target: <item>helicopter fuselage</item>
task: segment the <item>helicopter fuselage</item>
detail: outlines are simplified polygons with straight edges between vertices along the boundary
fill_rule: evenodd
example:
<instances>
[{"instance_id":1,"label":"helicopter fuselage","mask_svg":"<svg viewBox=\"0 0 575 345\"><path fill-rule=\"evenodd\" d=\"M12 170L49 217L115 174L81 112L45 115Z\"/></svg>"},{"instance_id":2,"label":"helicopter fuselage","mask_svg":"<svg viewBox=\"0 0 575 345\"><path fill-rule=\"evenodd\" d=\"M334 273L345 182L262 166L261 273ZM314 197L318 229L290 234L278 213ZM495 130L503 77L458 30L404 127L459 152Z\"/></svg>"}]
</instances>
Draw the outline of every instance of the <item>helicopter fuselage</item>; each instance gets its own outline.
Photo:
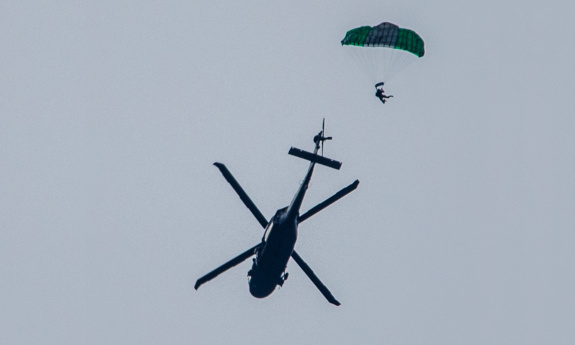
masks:
<instances>
[{"instance_id":1,"label":"helicopter fuselage","mask_svg":"<svg viewBox=\"0 0 575 345\"><path fill-rule=\"evenodd\" d=\"M252 268L248 274L249 278L249 288L250 292L254 297L263 298L271 294L275 289L277 285L283 285L287 264L292 254L297 238L297 217L288 217L287 207L277 211L275 216L271 220L266 228L260 245L256 251L256 257L254 258Z\"/></svg>"},{"instance_id":2,"label":"helicopter fuselage","mask_svg":"<svg viewBox=\"0 0 575 345\"><path fill-rule=\"evenodd\" d=\"M277 285L282 286L287 277L284 273L285 269L294 249L297 238L297 232L299 211L310 182L314 169L315 161L311 161L308 170L298 190L289 206L278 210L266 227L262 241L256 252L256 258L254 259L252 269L248 272L250 292L254 297L261 298L266 297L272 293ZM317 154L317 145L314 153Z\"/></svg>"}]
</instances>

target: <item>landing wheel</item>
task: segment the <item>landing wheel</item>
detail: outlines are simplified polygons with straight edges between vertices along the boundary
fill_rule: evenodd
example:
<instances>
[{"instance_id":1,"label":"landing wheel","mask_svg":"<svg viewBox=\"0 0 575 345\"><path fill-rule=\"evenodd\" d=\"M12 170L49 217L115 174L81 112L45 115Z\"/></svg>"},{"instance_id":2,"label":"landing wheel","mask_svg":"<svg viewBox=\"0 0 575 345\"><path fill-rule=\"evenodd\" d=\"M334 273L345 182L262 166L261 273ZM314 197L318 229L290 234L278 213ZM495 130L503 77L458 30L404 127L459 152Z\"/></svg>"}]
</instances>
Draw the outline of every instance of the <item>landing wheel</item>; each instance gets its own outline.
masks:
<instances>
[{"instance_id":1,"label":"landing wheel","mask_svg":"<svg viewBox=\"0 0 575 345\"><path fill-rule=\"evenodd\" d=\"M289 275L290 274L286 272L286 273L283 274L280 278L278 284L281 288L287 279Z\"/></svg>"}]
</instances>

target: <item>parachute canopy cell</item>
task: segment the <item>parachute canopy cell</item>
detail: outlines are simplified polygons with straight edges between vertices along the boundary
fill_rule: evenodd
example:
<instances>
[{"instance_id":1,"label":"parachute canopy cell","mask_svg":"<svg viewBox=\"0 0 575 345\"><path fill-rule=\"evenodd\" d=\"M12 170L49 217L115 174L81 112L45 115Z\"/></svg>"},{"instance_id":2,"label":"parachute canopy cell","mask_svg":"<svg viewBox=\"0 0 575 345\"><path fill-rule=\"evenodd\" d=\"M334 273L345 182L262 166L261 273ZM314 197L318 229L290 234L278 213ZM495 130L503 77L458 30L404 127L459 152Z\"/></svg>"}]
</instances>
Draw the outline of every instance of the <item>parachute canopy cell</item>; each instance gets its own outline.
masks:
<instances>
[{"instance_id":1,"label":"parachute canopy cell","mask_svg":"<svg viewBox=\"0 0 575 345\"><path fill-rule=\"evenodd\" d=\"M374 27L364 26L348 31L340 44L345 45L367 47L387 47L407 51L419 57L424 56L424 43L421 37L412 30L400 28L395 24L384 22Z\"/></svg>"}]
</instances>

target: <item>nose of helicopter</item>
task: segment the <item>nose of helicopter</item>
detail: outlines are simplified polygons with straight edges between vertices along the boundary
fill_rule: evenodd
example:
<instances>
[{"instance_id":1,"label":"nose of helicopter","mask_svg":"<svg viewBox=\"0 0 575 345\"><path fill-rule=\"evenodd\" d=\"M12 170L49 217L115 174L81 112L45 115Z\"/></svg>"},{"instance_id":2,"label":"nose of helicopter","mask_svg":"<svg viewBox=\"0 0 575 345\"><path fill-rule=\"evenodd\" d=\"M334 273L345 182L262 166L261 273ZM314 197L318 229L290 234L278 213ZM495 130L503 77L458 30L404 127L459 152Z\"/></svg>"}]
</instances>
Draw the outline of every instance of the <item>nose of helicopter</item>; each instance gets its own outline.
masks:
<instances>
[{"instance_id":1,"label":"nose of helicopter","mask_svg":"<svg viewBox=\"0 0 575 345\"><path fill-rule=\"evenodd\" d=\"M269 283L256 278L250 277L249 282L249 290L251 295L257 298L264 298L268 296L275 290L276 284L271 284Z\"/></svg>"}]
</instances>

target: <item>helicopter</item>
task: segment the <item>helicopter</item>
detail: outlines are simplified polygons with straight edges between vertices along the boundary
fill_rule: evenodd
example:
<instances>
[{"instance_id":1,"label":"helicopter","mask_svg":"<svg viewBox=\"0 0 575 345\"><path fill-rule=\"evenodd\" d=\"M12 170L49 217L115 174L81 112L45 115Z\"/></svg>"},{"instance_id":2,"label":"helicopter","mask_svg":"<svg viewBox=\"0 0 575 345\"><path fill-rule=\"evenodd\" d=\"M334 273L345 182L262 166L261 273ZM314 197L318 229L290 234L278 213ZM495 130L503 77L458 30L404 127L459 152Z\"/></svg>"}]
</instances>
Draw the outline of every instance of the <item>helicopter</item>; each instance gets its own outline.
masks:
<instances>
[{"instance_id":1,"label":"helicopter","mask_svg":"<svg viewBox=\"0 0 575 345\"><path fill-rule=\"evenodd\" d=\"M301 215L299 213L305 194L307 190L316 164L318 164L339 170L342 163L323 156L323 146L325 141L332 140L332 137L325 137L325 118L322 123L322 130L313 139L315 146L313 153L291 147L288 154L310 161L308 169L303 181L289 206L277 210L274 216L268 221L233 176L224 164L218 162L213 163L219 170L260 224L265 230L260 243L259 243L227 262L197 280L194 287L196 290L203 284L213 279L222 273L255 255L252 266L248 274L248 281L250 294L257 298L264 298L268 296L279 286L283 286L288 277L286 270L288 261L291 257L310 279L328 301L336 306L340 304L307 264L294 249L297 238L298 225L356 189L359 184L359 179L355 181ZM321 155L317 153L321 146Z\"/></svg>"}]
</instances>

